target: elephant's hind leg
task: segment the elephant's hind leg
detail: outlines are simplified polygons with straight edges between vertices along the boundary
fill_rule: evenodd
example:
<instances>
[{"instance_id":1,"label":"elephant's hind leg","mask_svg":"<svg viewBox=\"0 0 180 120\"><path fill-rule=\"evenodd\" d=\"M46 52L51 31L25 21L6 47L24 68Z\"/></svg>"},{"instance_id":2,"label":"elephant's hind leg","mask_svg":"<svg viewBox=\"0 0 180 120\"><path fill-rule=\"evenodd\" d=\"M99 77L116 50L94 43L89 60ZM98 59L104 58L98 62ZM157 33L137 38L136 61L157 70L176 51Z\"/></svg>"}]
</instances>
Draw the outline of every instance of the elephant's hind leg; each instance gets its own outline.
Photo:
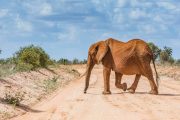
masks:
<instances>
[{"instance_id":1,"label":"elephant's hind leg","mask_svg":"<svg viewBox=\"0 0 180 120\"><path fill-rule=\"evenodd\" d=\"M149 93L152 94L156 94L157 95L158 94L158 90L154 80L152 70L150 66L150 64L146 69L146 74L144 75L148 78L151 88L151 89Z\"/></svg>"},{"instance_id":2,"label":"elephant's hind leg","mask_svg":"<svg viewBox=\"0 0 180 120\"><path fill-rule=\"evenodd\" d=\"M121 84L121 81L123 74L115 72L115 86L118 88L123 89L123 91L126 91L127 87L127 84L125 83Z\"/></svg>"},{"instance_id":3,"label":"elephant's hind leg","mask_svg":"<svg viewBox=\"0 0 180 120\"><path fill-rule=\"evenodd\" d=\"M137 87L139 80L141 76L140 74L136 74L135 80L134 81L130 88L126 89L131 93L135 93L135 91Z\"/></svg>"},{"instance_id":4,"label":"elephant's hind leg","mask_svg":"<svg viewBox=\"0 0 180 120\"><path fill-rule=\"evenodd\" d=\"M153 94L157 95L158 94L158 90L154 80L153 75L150 75L146 77L148 78L151 88L152 89L148 92L151 94Z\"/></svg>"}]
</instances>

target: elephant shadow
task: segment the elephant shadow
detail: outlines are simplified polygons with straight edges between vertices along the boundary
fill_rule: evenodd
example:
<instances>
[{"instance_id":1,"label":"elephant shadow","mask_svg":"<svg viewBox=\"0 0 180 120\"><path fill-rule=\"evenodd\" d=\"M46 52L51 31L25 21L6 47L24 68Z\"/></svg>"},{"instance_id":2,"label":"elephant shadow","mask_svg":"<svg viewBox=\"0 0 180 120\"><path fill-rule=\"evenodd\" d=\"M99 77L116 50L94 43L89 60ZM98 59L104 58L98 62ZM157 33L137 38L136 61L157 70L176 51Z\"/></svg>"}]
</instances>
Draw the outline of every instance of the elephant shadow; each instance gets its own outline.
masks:
<instances>
[{"instance_id":1,"label":"elephant shadow","mask_svg":"<svg viewBox=\"0 0 180 120\"><path fill-rule=\"evenodd\" d=\"M167 93L160 93L156 96L180 96L180 94ZM135 92L135 94L149 94L146 92Z\"/></svg>"},{"instance_id":2,"label":"elephant shadow","mask_svg":"<svg viewBox=\"0 0 180 120\"><path fill-rule=\"evenodd\" d=\"M166 93L161 93L156 96L180 96L180 94ZM124 94L132 94L128 92L116 92L114 93L109 94L111 95ZM133 94L148 94L151 95L149 93L145 92L136 92ZM102 95L102 93L88 93L86 94L97 95Z\"/></svg>"}]
</instances>

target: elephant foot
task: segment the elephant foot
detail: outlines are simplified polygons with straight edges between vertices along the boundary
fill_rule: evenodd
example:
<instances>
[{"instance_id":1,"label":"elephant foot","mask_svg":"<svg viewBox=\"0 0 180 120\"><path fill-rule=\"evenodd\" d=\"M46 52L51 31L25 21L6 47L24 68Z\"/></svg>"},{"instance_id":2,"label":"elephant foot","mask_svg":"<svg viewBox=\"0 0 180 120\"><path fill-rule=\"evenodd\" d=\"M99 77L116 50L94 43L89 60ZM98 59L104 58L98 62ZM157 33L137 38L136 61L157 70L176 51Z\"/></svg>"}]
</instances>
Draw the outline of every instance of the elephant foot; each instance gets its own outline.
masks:
<instances>
[{"instance_id":1,"label":"elephant foot","mask_svg":"<svg viewBox=\"0 0 180 120\"><path fill-rule=\"evenodd\" d=\"M122 86L123 91L126 91L127 89L127 84L125 83L123 83Z\"/></svg>"},{"instance_id":2,"label":"elephant foot","mask_svg":"<svg viewBox=\"0 0 180 120\"><path fill-rule=\"evenodd\" d=\"M103 91L102 94L107 95L107 94L111 94L111 91Z\"/></svg>"},{"instance_id":3,"label":"elephant foot","mask_svg":"<svg viewBox=\"0 0 180 120\"><path fill-rule=\"evenodd\" d=\"M135 92L135 90L134 89L130 87L131 88L126 89L131 93L134 94Z\"/></svg>"},{"instance_id":4,"label":"elephant foot","mask_svg":"<svg viewBox=\"0 0 180 120\"><path fill-rule=\"evenodd\" d=\"M125 83L121 84L116 84L115 86L120 89L124 89L122 90L125 91L127 90L127 84Z\"/></svg>"},{"instance_id":5,"label":"elephant foot","mask_svg":"<svg viewBox=\"0 0 180 120\"><path fill-rule=\"evenodd\" d=\"M158 95L158 90L152 90L147 93L151 94Z\"/></svg>"}]
</instances>

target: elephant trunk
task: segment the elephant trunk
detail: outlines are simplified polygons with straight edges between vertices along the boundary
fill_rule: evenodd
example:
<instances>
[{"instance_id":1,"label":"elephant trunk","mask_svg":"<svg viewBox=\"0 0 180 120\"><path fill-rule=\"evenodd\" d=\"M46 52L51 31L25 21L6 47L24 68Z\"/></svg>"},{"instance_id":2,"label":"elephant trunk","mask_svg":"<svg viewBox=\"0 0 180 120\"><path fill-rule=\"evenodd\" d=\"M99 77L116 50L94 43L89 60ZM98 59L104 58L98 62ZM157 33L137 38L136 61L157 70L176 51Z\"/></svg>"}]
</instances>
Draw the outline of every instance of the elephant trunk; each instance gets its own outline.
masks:
<instances>
[{"instance_id":1,"label":"elephant trunk","mask_svg":"<svg viewBox=\"0 0 180 120\"><path fill-rule=\"evenodd\" d=\"M92 69L93 69L94 65L93 61L90 60L92 59L88 59L87 66L86 74L85 83L85 87L84 92L85 94L89 86L89 82Z\"/></svg>"}]
</instances>

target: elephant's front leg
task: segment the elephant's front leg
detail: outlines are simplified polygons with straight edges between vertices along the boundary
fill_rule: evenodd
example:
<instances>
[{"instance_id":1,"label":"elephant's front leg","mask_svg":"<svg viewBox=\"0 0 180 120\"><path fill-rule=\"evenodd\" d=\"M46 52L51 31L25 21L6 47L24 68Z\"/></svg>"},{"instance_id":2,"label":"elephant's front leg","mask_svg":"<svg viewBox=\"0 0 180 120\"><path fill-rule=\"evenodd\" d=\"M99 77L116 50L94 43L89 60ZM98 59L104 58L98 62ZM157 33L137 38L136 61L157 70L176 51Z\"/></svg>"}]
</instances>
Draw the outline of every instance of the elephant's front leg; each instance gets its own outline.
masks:
<instances>
[{"instance_id":1,"label":"elephant's front leg","mask_svg":"<svg viewBox=\"0 0 180 120\"><path fill-rule=\"evenodd\" d=\"M110 84L109 80L110 82L110 77L111 69L107 67L103 67L103 71L104 81L104 89L103 94L111 94L110 88Z\"/></svg>"},{"instance_id":2,"label":"elephant's front leg","mask_svg":"<svg viewBox=\"0 0 180 120\"><path fill-rule=\"evenodd\" d=\"M121 84L121 81L123 74L115 72L115 86L118 88L123 89L123 91L126 91L127 87L127 84L125 83Z\"/></svg>"}]
</instances>

